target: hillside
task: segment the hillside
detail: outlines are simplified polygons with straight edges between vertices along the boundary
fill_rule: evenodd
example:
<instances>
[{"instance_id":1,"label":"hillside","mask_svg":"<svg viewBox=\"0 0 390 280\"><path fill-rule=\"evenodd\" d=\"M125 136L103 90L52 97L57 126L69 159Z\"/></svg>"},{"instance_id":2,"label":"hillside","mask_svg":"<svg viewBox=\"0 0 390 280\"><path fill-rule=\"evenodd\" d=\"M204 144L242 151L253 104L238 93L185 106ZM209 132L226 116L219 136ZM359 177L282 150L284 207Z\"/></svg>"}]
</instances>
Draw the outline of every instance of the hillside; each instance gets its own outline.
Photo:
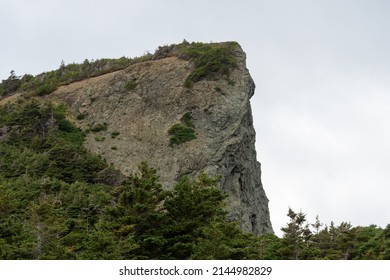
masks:
<instances>
[{"instance_id":1,"label":"hillside","mask_svg":"<svg viewBox=\"0 0 390 280\"><path fill-rule=\"evenodd\" d=\"M93 153L101 155L118 169L126 176L134 171L139 163L146 160L159 171L163 186L167 187L184 175L195 177L201 170L212 176L221 176L220 188L228 194L227 205L230 220L239 222L243 230L257 235L272 232L268 208L268 200L262 187L260 165L257 161L255 147L255 132L253 127L250 100L254 92L255 86L245 65L246 56L239 45L233 42L214 44L190 43L184 42L182 44L160 47L153 56L149 55L137 59L99 60L78 65L62 65L59 69L33 77L26 75L19 79L10 77L8 84L19 83L19 91L25 91L24 96L34 95L38 99L66 105L72 115L71 119L81 129L94 132L87 135L84 145ZM4 102L15 97L12 92L3 89Z\"/></svg>"},{"instance_id":2,"label":"hillside","mask_svg":"<svg viewBox=\"0 0 390 280\"><path fill-rule=\"evenodd\" d=\"M148 54L139 58L104 59L77 64L61 65L59 69L37 75L11 76L0 84L0 259L390 259L390 224L384 230L374 225L353 227L350 223L323 225L317 217L315 223L309 223L302 212L288 211L289 222L283 229L283 239L273 235L268 208L268 200L262 187L260 165L256 158L255 141L250 101L256 87L245 65L246 55L236 42L209 44L184 42L180 44L161 47L152 55Z\"/></svg>"},{"instance_id":3,"label":"hillside","mask_svg":"<svg viewBox=\"0 0 390 280\"><path fill-rule=\"evenodd\" d=\"M154 55L137 59L121 59L120 68L116 60L103 60L106 64L102 68L101 61L85 62L81 65L61 65L60 69L38 75L18 77L12 73L9 79L2 83L0 138L2 145L1 173L3 177L3 199L16 195L33 181L37 189L27 194L31 199L26 199L17 211L30 211L31 204L47 203L37 197L61 197L67 185L82 184L92 185L92 198L95 188L110 196L110 187L120 188L138 172L140 163L145 162L159 174L158 182L166 192L174 192L176 184L185 178L190 182L207 174L211 184L221 190L219 201L214 207L223 207L228 211L224 222L236 221L245 232L257 235L272 232L268 209L268 202L261 184L260 169L254 146L255 137L249 100L254 92L254 84L245 65L245 54L237 43L204 44L184 42L178 45L160 47ZM42 192L43 183L50 185L57 180L61 186L57 192ZM99 210L94 219L98 220L108 200L95 205ZM31 235L40 240L43 233L32 230ZM67 219L67 203L61 200L65 207L62 219ZM163 194L159 203L170 200ZM7 192L7 185L13 186L14 192ZM144 166L144 172L153 172ZM42 217L38 214L34 214L39 221ZM38 221L36 227L43 226ZM16 185L22 189L14 189Z\"/></svg>"}]
</instances>

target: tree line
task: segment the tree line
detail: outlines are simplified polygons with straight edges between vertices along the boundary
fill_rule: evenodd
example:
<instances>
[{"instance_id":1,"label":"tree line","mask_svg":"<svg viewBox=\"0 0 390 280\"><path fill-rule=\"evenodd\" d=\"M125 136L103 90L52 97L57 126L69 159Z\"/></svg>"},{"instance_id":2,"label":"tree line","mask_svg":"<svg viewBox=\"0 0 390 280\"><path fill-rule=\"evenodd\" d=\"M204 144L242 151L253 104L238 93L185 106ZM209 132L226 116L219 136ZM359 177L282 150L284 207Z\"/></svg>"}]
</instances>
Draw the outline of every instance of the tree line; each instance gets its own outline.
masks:
<instances>
[{"instance_id":1,"label":"tree line","mask_svg":"<svg viewBox=\"0 0 390 280\"><path fill-rule=\"evenodd\" d=\"M282 227L283 236L280 238L273 235L268 235L260 237L260 259L267 259L308 260L379 260L390 259L390 224L384 229L380 228L375 225L354 227L348 222L343 222L338 225L331 222L329 226L321 223L317 215L315 222L311 223L306 220L306 214L289 209L287 214L289 221L286 226Z\"/></svg>"}]
</instances>

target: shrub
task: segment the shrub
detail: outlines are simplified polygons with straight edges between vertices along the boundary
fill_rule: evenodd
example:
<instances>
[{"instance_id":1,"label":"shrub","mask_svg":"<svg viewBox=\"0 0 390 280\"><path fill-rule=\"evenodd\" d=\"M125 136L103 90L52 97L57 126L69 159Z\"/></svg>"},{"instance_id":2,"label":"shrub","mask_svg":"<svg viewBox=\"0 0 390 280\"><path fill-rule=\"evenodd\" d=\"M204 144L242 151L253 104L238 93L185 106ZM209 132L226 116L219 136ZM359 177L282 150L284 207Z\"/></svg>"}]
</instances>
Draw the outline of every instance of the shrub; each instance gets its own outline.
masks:
<instances>
[{"instance_id":1,"label":"shrub","mask_svg":"<svg viewBox=\"0 0 390 280\"><path fill-rule=\"evenodd\" d=\"M78 181L92 182L95 175L107 166L105 162L98 157L89 153L82 145L84 140L85 134L79 129L66 119L67 109L63 106L56 106L49 104L41 104L36 101L30 102L23 102L19 104L10 104L0 108L0 127L6 126L9 134L7 138L1 141L0 154L0 177L12 178L24 175L34 177L42 177L46 176L59 179L68 183Z\"/></svg>"},{"instance_id":2,"label":"shrub","mask_svg":"<svg viewBox=\"0 0 390 280\"><path fill-rule=\"evenodd\" d=\"M194 68L185 81L185 86L189 88L195 83L203 79L213 80L221 76L225 76L229 79L230 70L238 65L234 53L237 44L232 42L233 43L217 44L205 44L203 43L181 44L179 57L192 60L194 63Z\"/></svg>"},{"instance_id":3,"label":"shrub","mask_svg":"<svg viewBox=\"0 0 390 280\"><path fill-rule=\"evenodd\" d=\"M95 137L95 141L100 142L102 142L106 140L106 138L104 137Z\"/></svg>"},{"instance_id":4,"label":"shrub","mask_svg":"<svg viewBox=\"0 0 390 280\"><path fill-rule=\"evenodd\" d=\"M115 131L111 133L111 138L115 139L116 137L120 135L120 132L116 131Z\"/></svg>"},{"instance_id":5,"label":"shrub","mask_svg":"<svg viewBox=\"0 0 390 280\"><path fill-rule=\"evenodd\" d=\"M194 131L195 126L192 120L192 115L188 112L182 116L181 121L183 123L180 123L173 125L169 131L168 131L171 136L170 141L170 145L172 146L174 145L183 143L191 140L196 139L195 129Z\"/></svg>"},{"instance_id":6,"label":"shrub","mask_svg":"<svg viewBox=\"0 0 390 280\"><path fill-rule=\"evenodd\" d=\"M191 140L196 139L195 131L193 128L180 124L175 124L169 131L170 136L171 134L170 142L171 146L176 144L180 144Z\"/></svg>"},{"instance_id":7,"label":"shrub","mask_svg":"<svg viewBox=\"0 0 390 280\"><path fill-rule=\"evenodd\" d=\"M192 121L192 117L190 113L188 112L184 114L182 118L182 120L187 127L190 127L195 128L195 127Z\"/></svg>"},{"instance_id":8,"label":"shrub","mask_svg":"<svg viewBox=\"0 0 390 280\"><path fill-rule=\"evenodd\" d=\"M58 86L59 85L52 81L50 81L45 83L44 83L37 87L35 91L35 92L38 96L42 96L47 95L51 93L56 90Z\"/></svg>"},{"instance_id":9,"label":"shrub","mask_svg":"<svg viewBox=\"0 0 390 280\"><path fill-rule=\"evenodd\" d=\"M6 80L3 80L0 84L0 96L11 94L19 90L26 91L31 91L40 96L50 94L59 87L57 86L68 84L85 79L109 73L115 71L124 69L129 66L138 63L144 62L152 59L152 55L148 53L140 57L132 58L123 57L115 59L99 59L90 61L86 59L83 63L73 63L66 65L63 61L58 69L42 73L36 76L29 75L25 75L21 78L15 75L14 71L11 72L11 76Z\"/></svg>"},{"instance_id":10,"label":"shrub","mask_svg":"<svg viewBox=\"0 0 390 280\"><path fill-rule=\"evenodd\" d=\"M0 97L4 95L6 95L14 93L20 86L22 82L19 76L16 76L14 71L11 71L10 74L11 74L8 79L4 80L0 83Z\"/></svg>"},{"instance_id":11,"label":"shrub","mask_svg":"<svg viewBox=\"0 0 390 280\"><path fill-rule=\"evenodd\" d=\"M125 89L129 91L131 91L135 89L138 84L133 80L131 80L127 82L124 86Z\"/></svg>"},{"instance_id":12,"label":"shrub","mask_svg":"<svg viewBox=\"0 0 390 280\"><path fill-rule=\"evenodd\" d=\"M81 114L78 114L76 118L77 120L81 120L85 119L85 114L79 113Z\"/></svg>"},{"instance_id":13,"label":"shrub","mask_svg":"<svg viewBox=\"0 0 390 280\"><path fill-rule=\"evenodd\" d=\"M98 123L100 124L97 124L90 128L92 129L89 129L93 132L95 132L106 131L107 129L108 124L106 123L102 123L104 124Z\"/></svg>"}]
</instances>

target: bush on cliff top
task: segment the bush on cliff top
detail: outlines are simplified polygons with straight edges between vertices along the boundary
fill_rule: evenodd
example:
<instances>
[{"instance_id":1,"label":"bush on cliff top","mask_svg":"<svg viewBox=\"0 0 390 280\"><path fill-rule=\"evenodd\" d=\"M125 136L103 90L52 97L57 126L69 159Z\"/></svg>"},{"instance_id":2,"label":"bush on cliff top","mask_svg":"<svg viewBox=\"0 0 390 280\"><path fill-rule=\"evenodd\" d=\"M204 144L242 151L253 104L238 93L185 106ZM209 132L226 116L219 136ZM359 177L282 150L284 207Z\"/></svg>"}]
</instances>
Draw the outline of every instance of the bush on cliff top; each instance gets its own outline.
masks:
<instances>
[{"instance_id":1,"label":"bush on cliff top","mask_svg":"<svg viewBox=\"0 0 390 280\"><path fill-rule=\"evenodd\" d=\"M183 43L179 45L180 52L179 57L192 60L194 64L194 68L190 74L186 79L185 84L186 87L192 87L193 84L203 79L212 80L224 76L229 79L231 69L237 67L237 61L234 52L237 47L237 43L231 42L232 43L216 44L192 43Z\"/></svg>"}]
</instances>

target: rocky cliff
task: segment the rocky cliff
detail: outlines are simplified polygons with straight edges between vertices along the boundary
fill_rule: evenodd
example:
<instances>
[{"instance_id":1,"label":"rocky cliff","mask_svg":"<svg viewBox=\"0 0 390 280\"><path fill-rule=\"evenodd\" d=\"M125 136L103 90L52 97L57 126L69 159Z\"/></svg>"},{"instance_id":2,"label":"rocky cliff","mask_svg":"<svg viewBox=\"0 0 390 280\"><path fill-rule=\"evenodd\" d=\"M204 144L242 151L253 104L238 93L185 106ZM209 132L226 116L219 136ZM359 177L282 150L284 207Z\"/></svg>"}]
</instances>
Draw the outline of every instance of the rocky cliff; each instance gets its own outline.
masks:
<instances>
[{"instance_id":1,"label":"rocky cliff","mask_svg":"<svg viewBox=\"0 0 390 280\"><path fill-rule=\"evenodd\" d=\"M141 161L146 161L158 170L163 186L170 187L175 180L184 175L195 176L203 171L210 175L221 175L220 187L228 194L227 205L230 220L239 221L243 230L257 235L272 232L267 198L262 185L260 163L256 160L255 135L251 111L250 99L254 93L255 85L246 67L246 55L237 43L224 43L210 45L215 49L229 47L231 57L226 62L234 62L228 72L218 71L212 75L196 72L201 67L214 67L214 64L194 59L191 52L180 51L177 45L160 48L151 60L132 65L122 70L62 86L45 98L58 103L66 103L74 117L74 121L81 127L93 131L87 135L86 146L95 153L100 154L117 168L125 175L132 173ZM192 137L179 138L187 134ZM180 128L175 133L173 127Z\"/></svg>"}]
</instances>

